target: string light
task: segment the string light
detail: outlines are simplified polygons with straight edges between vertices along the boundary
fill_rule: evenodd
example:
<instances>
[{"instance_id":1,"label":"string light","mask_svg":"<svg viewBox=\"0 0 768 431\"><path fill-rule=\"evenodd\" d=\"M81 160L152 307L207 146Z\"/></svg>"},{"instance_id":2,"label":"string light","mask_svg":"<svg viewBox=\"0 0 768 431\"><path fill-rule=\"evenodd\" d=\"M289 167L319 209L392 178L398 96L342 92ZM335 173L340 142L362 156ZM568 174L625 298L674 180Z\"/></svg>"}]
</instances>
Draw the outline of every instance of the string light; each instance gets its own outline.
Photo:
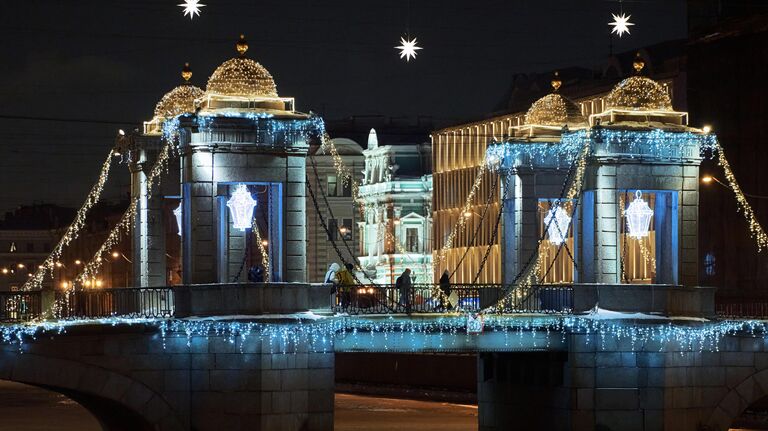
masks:
<instances>
[{"instance_id":1,"label":"string light","mask_svg":"<svg viewBox=\"0 0 768 431\"><path fill-rule=\"evenodd\" d=\"M756 241L758 252L768 248L768 236L762 226L757 219L754 212L745 195L741 189L725 156L723 149L717 141L715 141L716 149L718 156L718 165L723 168L724 174L729 186L733 192L737 200L738 208L743 213L748 225L751 236Z\"/></svg>"},{"instance_id":2,"label":"string light","mask_svg":"<svg viewBox=\"0 0 768 431\"><path fill-rule=\"evenodd\" d=\"M210 77L207 84L205 95L207 97L214 95L223 96L235 96L243 98L278 98L275 81L267 69L257 62L251 59L242 57L237 57L226 61L217 68Z\"/></svg>"},{"instance_id":3,"label":"string light","mask_svg":"<svg viewBox=\"0 0 768 431\"><path fill-rule=\"evenodd\" d=\"M252 231L255 236L257 244L261 255L262 261L262 266L264 270L264 274L266 275L265 281L271 281L271 277L270 262L266 247L267 247L268 243L267 241L262 239L256 219L254 216L251 221L251 227Z\"/></svg>"},{"instance_id":4,"label":"string light","mask_svg":"<svg viewBox=\"0 0 768 431\"><path fill-rule=\"evenodd\" d=\"M245 353L244 347L252 340L258 341L271 355L295 352L298 345L312 353L334 352L334 342L344 342L359 350L372 349L390 349L408 347L415 352L424 350L424 335L440 336L440 347L447 350L465 347L469 318L464 315L442 317L436 320L420 319L368 319L360 317L341 317L302 319L299 314L297 322L280 324L264 322L199 319L175 319L165 320L112 318L45 321L37 321L30 324L12 324L0 326L0 340L7 345L15 345L22 353L26 344L39 338L60 336L67 333L68 328L85 324L116 325L140 325L158 329L160 336L157 340L165 348L167 341L172 338L186 339L187 346L191 347L193 338L221 337L234 345L236 352ZM495 346L508 349L526 343L532 343L534 347L547 348L553 340L560 340L572 334L588 335L581 341L586 345L594 344L599 351L607 351L616 343L622 343L637 351L650 344L658 345L659 351L697 352L717 352L726 337L748 336L765 340L768 333L768 323L756 320L701 322L696 324L672 322L666 319L636 323L629 320L603 320L589 315L577 316L508 316L486 315L483 319L483 333L497 334ZM549 335L542 340L541 333Z\"/></svg>"},{"instance_id":5,"label":"string light","mask_svg":"<svg viewBox=\"0 0 768 431\"><path fill-rule=\"evenodd\" d=\"M586 126L586 120L581 114L579 107L575 103L559 94L553 93L539 99L532 104L525 116L525 125L530 127L533 126L547 126L556 127L559 131L565 124L572 125Z\"/></svg>"},{"instance_id":6,"label":"string light","mask_svg":"<svg viewBox=\"0 0 768 431\"><path fill-rule=\"evenodd\" d=\"M73 221L67 228L59 241L48 256L43 263L25 283L22 287L22 290L34 290L41 289L46 275L54 266L55 262L59 261L65 248L78 237L85 224L86 217L91 208L99 201L111 167L113 151L110 151L102 165L98 178L96 182L89 192L83 204L78 210Z\"/></svg>"},{"instance_id":7,"label":"string light","mask_svg":"<svg viewBox=\"0 0 768 431\"><path fill-rule=\"evenodd\" d=\"M661 84L649 78L641 76L632 76L621 81L608 95L605 100L607 110L614 109L645 110L673 111L672 103L669 94Z\"/></svg>"}]
</instances>

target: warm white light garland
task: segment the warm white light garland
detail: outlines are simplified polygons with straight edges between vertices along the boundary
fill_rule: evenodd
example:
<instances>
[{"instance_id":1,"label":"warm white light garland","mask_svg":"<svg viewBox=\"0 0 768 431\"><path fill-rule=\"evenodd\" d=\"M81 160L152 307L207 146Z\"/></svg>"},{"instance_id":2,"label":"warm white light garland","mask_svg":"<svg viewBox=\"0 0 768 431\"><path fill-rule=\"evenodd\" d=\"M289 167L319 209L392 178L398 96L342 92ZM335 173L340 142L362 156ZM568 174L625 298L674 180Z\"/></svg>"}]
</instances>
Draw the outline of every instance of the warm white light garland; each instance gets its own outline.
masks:
<instances>
[{"instance_id":1,"label":"warm white light garland","mask_svg":"<svg viewBox=\"0 0 768 431\"><path fill-rule=\"evenodd\" d=\"M22 290L33 290L40 289L47 273L52 270L60 259L65 248L78 237L80 232L84 226L87 215L89 211L99 200L108 177L114 153L110 151L102 166L99 176L96 182L89 192L83 204L76 214L74 221L69 225L59 241L50 254L29 279L23 284Z\"/></svg>"}]
</instances>

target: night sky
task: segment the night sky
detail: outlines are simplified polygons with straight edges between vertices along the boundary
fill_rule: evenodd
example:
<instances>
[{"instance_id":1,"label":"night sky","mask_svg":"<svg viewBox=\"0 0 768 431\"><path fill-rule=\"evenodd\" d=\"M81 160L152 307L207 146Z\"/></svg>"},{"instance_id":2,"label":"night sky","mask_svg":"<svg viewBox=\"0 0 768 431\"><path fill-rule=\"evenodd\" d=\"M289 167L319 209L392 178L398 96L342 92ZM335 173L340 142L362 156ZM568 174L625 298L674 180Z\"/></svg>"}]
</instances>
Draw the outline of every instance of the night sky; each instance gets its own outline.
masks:
<instances>
[{"instance_id":1,"label":"night sky","mask_svg":"<svg viewBox=\"0 0 768 431\"><path fill-rule=\"evenodd\" d=\"M244 32L250 44L249 56L262 63L275 78L280 96L295 96L298 110L319 112L329 119L366 114L393 116L431 116L438 125L479 117L498 106L515 73L546 71L565 66L600 66L612 50L620 52L666 40L684 38L687 30L685 0L623 1L577 0L411 0L410 5L404 0L261 0L257 1L203 0L202 15L191 21L176 4L182 0L19 0L0 3L0 214L19 205L41 202L79 206L113 142L114 132L151 118L154 106L161 96L180 82L179 72L184 62L190 62L194 72L193 83L203 88L212 70L235 53L234 42ZM394 47L408 29L424 48L410 64L400 60ZM632 34L621 39L610 37L607 23L620 8L632 15ZM123 165L114 169L105 199L116 199L127 190L127 168ZM21 120L8 117L46 118L50 120Z\"/></svg>"}]
</instances>

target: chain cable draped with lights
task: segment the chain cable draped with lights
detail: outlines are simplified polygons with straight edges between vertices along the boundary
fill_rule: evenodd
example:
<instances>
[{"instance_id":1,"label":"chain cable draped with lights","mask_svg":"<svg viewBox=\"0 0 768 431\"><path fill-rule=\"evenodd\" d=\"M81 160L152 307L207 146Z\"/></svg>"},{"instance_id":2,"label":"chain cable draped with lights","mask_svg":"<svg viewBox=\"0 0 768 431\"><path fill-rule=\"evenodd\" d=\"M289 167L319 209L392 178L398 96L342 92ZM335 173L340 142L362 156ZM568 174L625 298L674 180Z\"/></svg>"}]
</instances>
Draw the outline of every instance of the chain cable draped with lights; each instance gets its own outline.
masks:
<instances>
[{"instance_id":1,"label":"chain cable draped with lights","mask_svg":"<svg viewBox=\"0 0 768 431\"><path fill-rule=\"evenodd\" d=\"M85 264L81 273L77 276L72 284L73 291L77 283L81 284L92 277L97 274L102 265L105 254L121 241L122 236L132 228L139 203L139 196L135 196L118 222L110 231L106 239L94 254L90 261ZM152 167L146 176L147 192L147 199L151 198L153 189L159 182L161 176L167 166L171 153L172 142L167 142L160 151L156 160Z\"/></svg>"},{"instance_id":2,"label":"chain cable draped with lights","mask_svg":"<svg viewBox=\"0 0 768 431\"><path fill-rule=\"evenodd\" d=\"M321 225L329 238L332 238L331 232L321 211L309 178L304 181L310 194L311 200L320 220ZM331 244L344 267L350 264L344 256L335 241L331 240ZM350 272L354 282L358 285L363 285L354 272ZM373 298L391 312L395 311L387 304L382 302L377 298Z\"/></svg>"},{"instance_id":3,"label":"chain cable draped with lights","mask_svg":"<svg viewBox=\"0 0 768 431\"><path fill-rule=\"evenodd\" d=\"M450 274L449 279L453 277L467 256L471 247L475 245L483 222L491 205L495 192L501 187L501 183L499 180L499 175L494 175L492 181L487 198L486 198L482 214L480 214L480 218L470 238L466 249ZM499 207L499 212L502 213L503 204L503 200Z\"/></svg>"},{"instance_id":4,"label":"chain cable draped with lights","mask_svg":"<svg viewBox=\"0 0 768 431\"><path fill-rule=\"evenodd\" d=\"M538 278L538 273L541 267L540 256L540 247L555 217L552 217L541 233L537 243L526 262L514 278L510 287L505 288L500 300L495 304L481 310L479 314L484 314L494 312L501 313L504 309L504 305L517 298L519 303L534 293L531 288ZM559 199L555 201L557 205L564 201L575 201L570 215L571 219L575 212L582 189L586 170L587 161L591 151L590 140L589 136L585 134L576 137L580 142L581 147L578 157L570 167L563 184ZM558 247L558 252L562 246L562 242ZM552 266L547 270L547 274Z\"/></svg>"},{"instance_id":5,"label":"chain cable draped with lights","mask_svg":"<svg viewBox=\"0 0 768 431\"><path fill-rule=\"evenodd\" d=\"M112 163L112 159L115 154L113 150L110 151L102 165L98 179L89 192L83 204L77 212L73 221L67 228L59 241L49 255L30 278L26 281L22 287L24 291L41 289L42 285L47 273L51 272L61 257L64 250L70 243L79 237L80 232L83 228L88 214L91 208L99 201L109 174Z\"/></svg>"},{"instance_id":6,"label":"chain cable draped with lights","mask_svg":"<svg viewBox=\"0 0 768 431\"><path fill-rule=\"evenodd\" d=\"M758 252L768 248L768 235L758 220L751 206L747 200L745 194L741 189L731 168L725 156L724 151L718 140L714 140L713 150L717 152L717 163L723 169L726 180L728 184L735 196L738 206L737 210L743 212L745 218L748 224L751 237L756 241Z\"/></svg>"}]
</instances>

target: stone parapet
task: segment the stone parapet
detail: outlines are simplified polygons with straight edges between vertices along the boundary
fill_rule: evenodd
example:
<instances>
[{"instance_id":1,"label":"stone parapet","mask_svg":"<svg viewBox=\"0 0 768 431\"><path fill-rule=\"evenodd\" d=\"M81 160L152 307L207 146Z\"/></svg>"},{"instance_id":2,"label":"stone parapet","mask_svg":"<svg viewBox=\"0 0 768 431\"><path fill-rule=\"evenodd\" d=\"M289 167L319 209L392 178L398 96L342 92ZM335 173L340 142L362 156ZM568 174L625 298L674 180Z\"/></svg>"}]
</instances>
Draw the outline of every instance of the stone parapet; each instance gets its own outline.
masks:
<instances>
[{"instance_id":1,"label":"stone parapet","mask_svg":"<svg viewBox=\"0 0 768 431\"><path fill-rule=\"evenodd\" d=\"M225 283L221 284L205 284L174 286L175 317L239 315L284 314L304 312L314 309L324 309L330 306L329 298L330 290L328 286L320 284L296 283Z\"/></svg>"},{"instance_id":2,"label":"stone parapet","mask_svg":"<svg viewBox=\"0 0 768 431\"><path fill-rule=\"evenodd\" d=\"M587 312L597 306L603 309L622 312L645 313L650 313L673 316L711 317L715 315L714 299L715 295L715 288L709 287L686 287L675 285L649 284L574 284L573 293L573 313Z\"/></svg>"}]
</instances>

